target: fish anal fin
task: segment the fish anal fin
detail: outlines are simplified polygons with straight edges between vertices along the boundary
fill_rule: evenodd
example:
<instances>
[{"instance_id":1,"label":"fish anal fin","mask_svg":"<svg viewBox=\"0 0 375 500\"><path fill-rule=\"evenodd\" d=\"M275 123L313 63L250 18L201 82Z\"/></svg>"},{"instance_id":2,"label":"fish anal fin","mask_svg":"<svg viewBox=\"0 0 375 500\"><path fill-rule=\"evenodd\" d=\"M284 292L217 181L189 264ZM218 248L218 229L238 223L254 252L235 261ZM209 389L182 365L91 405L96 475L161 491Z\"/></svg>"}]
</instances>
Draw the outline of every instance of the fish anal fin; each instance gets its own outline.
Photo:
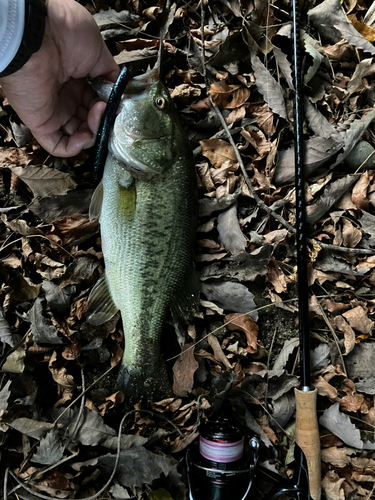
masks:
<instances>
[{"instance_id":1,"label":"fish anal fin","mask_svg":"<svg viewBox=\"0 0 375 500\"><path fill-rule=\"evenodd\" d=\"M172 318L174 322L178 318L188 321L193 317L195 312L199 309L199 299L200 287L199 274L194 265L192 260L186 274L185 280L180 290L176 293L176 297L171 304Z\"/></svg>"},{"instance_id":2,"label":"fish anal fin","mask_svg":"<svg viewBox=\"0 0 375 500\"><path fill-rule=\"evenodd\" d=\"M89 220L91 221L96 218L99 219L100 217L102 205L103 197L103 184L101 181L96 188L92 196L89 209Z\"/></svg>"},{"instance_id":3,"label":"fish anal fin","mask_svg":"<svg viewBox=\"0 0 375 500\"><path fill-rule=\"evenodd\" d=\"M88 300L86 312L86 320L91 324L98 326L108 321L117 313L118 309L112 299L105 274L103 275L94 286L90 293Z\"/></svg>"}]
</instances>

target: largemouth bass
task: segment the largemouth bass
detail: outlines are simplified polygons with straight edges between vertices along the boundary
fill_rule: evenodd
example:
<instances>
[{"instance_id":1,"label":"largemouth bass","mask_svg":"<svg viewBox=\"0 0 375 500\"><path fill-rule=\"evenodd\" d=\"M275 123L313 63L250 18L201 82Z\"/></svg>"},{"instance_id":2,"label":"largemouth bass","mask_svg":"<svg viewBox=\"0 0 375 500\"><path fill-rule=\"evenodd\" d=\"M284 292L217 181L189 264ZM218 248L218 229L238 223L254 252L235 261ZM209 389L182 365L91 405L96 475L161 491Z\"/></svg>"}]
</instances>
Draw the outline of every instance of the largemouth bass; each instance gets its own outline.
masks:
<instances>
[{"instance_id":1,"label":"largemouth bass","mask_svg":"<svg viewBox=\"0 0 375 500\"><path fill-rule=\"evenodd\" d=\"M94 325L105 323L120 309L125 337L125 350L117 385L131 402L137 402L142 396L152 400L164 398L171 394L165 363L160 353L160 342L163 324L170 308L183 309L194 294L192 255L197 215L197 190L193 155L168 92L159 80L158 71L154 70L132 80L126 87L109 141L108 150L102 181L94 193L90 209L90 217L100 216L100 226L105 273L91 291L87 309L87 320ZM104 99L110 88L104 84L98 92Z\"/></svg>"}]
</instances>

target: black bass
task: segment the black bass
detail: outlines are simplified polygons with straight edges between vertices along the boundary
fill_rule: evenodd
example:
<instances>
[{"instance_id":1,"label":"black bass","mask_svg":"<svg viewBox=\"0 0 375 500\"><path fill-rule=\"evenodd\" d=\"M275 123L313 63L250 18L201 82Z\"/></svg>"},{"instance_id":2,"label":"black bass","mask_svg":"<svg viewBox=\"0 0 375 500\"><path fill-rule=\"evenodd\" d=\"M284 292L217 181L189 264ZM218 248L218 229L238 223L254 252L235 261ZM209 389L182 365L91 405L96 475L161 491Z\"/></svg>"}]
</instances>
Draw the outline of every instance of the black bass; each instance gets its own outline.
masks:
<instances>
[{"instance_id":1,"label":"black bass","mask_svg":"<svg viewBox=\"0 0 375 500\"><path fill-rule=\"evenodd\" d=\"M125 350L117 385L131 402L137 402L142 396L154 401L169 396L171 391L164 362L160 353L160 341L163 324L170 308L182 310L194 294L192 254L196 228L197 210L197 190L193 155L168 92L160 81L156 69L130 81L125 90L109 141L108 152L102 181L94 193L90 209L90 218L100 216L100 225L105 272L90 293L87 309L87 320L96 326L108 321L120 309L125 337ZM109 84L104 84L96 90L102 99L108 96Z\"/></svg>"}]
</instances>

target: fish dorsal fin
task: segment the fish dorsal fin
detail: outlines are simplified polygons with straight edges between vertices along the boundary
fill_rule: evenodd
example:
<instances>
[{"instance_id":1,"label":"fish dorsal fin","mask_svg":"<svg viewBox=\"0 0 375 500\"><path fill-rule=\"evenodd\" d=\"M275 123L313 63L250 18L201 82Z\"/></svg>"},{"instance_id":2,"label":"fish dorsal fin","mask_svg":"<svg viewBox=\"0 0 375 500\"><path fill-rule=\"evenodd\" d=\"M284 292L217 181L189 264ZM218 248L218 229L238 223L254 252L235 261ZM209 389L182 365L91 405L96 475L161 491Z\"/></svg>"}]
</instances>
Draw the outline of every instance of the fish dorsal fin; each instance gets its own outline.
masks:
<instances>
[{"instance_id":1,"label":"fish dorsal fin","mask_svg":"<svg viewBox=\"0 0 375 500\"><path fill-rule=\"evenodd\" d=\"M86 320L91 324L98 326L108 321L117 313L118 309L114 303L111 295L105 275L103 275L94 286L90 293L88 300L86 314Z\"/></svg>"},{"instance_id":2,"label":"fish dorsal fin","mask_svg":"<svg viewBox=\"0 0 375 500\"><path fill-rule=\"evenodd\" d=\"M200 287L199 274L194 265L193 261L191 261L190 266L186 274L184 283L179 292L177 292L176 297L171 304L171 313L174 321L178 318L188 321L192 318L195 312L199 310L199 297Z\"/></svg>"},{"instance_id":3,"label":"fish dorsal fin","mask_svg":"<svg viewBox=\"0 0 375 500\"><path fill-rule=\"evenodd\" d=\"M92 196L89 209L89 220L91 221L94 219L100 219L102 205L103 197L103 185L102 181L101 181L96 188Z\"/></svg>"}]
</instances>

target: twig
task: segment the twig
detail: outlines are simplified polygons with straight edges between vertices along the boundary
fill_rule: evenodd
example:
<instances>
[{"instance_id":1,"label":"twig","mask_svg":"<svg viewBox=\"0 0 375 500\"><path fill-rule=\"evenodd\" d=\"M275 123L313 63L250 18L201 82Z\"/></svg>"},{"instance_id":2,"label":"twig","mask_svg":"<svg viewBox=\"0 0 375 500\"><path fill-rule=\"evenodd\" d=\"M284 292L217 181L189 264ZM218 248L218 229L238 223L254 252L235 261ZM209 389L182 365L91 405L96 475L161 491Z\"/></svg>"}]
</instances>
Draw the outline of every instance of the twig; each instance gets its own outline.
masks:
<instances>
[{"instance_id":1,"label":"twig","mask_svg":"<svg viewBox=\"0 0 375 500\"><path fill-rule=\"evenodd\" d=\"M7 489L8 479L9 467L7 467L5 471L4 479L3 490L3 500L7 500Z\"/></svg>"},{"instance_id":2,"label":"twig","mask_svg":"<svg viewBox=\"0 0 375 500\"><path fill-rule=\"evenodd\" d=\"M117 365L115 365L111 367L105 372L97 379L87 388L82 391L80 395L69 404L64 410L56 419L54 422L54 426L58 421L66 412L73 405L85 394L93 387L104 377Z\"/></svg>"},{"instance_id":3,"label":"twig","mask_svg":"<svg viewBox=\"0 0 375 500\"><path fill-rule=\"evenodd\" d=\"M342 353L340 347L338 338L332 326L328 320L328 319L320 302L318 300L318 304L320 309L321 314L335 341L338 351L342 364L343 373L344 373L346 377L348 376L346 370L345 364Z\"/></svg>"},{"instance_id":4,"label":"twig","mask_svg":"<svg viewBox=\"0 0 375 500\"><path fill-rule=\"evenodd\" d=\"M95 494L91 496L87 497L83 499L75 499L78 500L94 500L100 496L108 488L112 481L116 473L120 455L121 447L121 433L123 424L125 420L133 411L125 414L120 423L119 427L117 445L117 450L115 462L112 472L109 479L101 489ZM10 475L12 476L21 487L33 495L44 500L51 500L51 496L44 495L34 491L21 481L17 477L13 472L9 470ZM135 496L130 498L136 498ZM34 486L37 487L37 485Z\"/></svg>"},{"instance_id":5,"label":"twig","mask_svg":"<svg viewBox=\"0 0 375 500\"><path fill-rule=\"evenodd\" d=\"M70 436L64 446L67 448L75 436L82 416L85 404L85 396L84 398L85 390L85 381L83 369L83 365L81 368L82 390L81 397L82 397L79 412Z\"/></svg>"},{"instance_id":6,"label":"twig","mask_svg":"<svg viewBox=\"0 0 375 500\"><path fill-rule=\"evenodd\" d=\"M136 410L132 410L127 413L127 415L129 415L133 413L147 413L153 416L155 416L165 421L171 425L180 435L182 437L188 437L190 436L185 436L185 434L169 419L163 415L151 410L142 409L138 409Z\"/></svg>"}]
</instances>

